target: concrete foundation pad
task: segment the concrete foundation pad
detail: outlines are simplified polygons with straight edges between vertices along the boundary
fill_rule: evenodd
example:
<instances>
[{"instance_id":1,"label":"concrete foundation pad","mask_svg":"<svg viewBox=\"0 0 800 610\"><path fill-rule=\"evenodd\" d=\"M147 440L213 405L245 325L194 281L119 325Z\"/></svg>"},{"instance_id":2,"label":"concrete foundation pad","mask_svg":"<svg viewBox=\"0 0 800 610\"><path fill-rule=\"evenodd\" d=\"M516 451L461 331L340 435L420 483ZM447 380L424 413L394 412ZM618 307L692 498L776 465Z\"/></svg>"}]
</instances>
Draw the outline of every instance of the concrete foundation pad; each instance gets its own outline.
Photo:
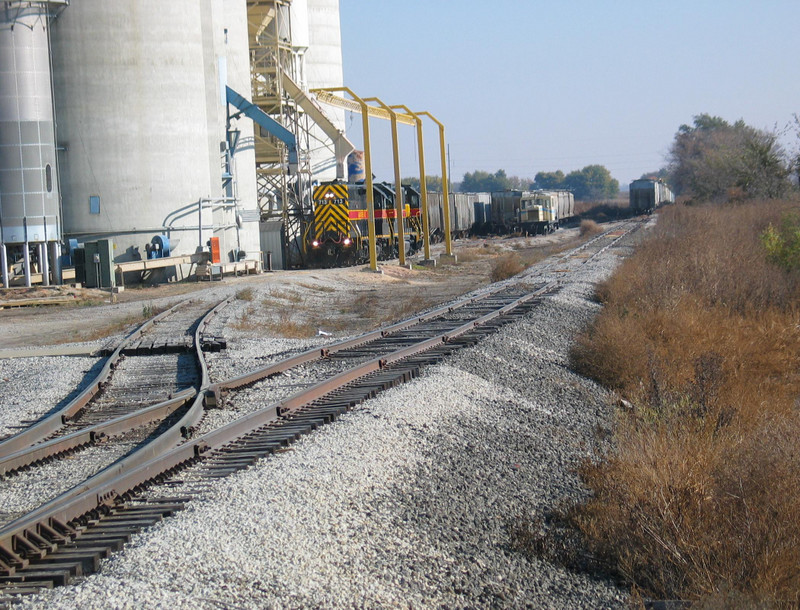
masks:
<instances>
[{"instance_id":1,"label":"concrete foundation pad","mask_svg":"<svg viewBox=\"0 0 800 610\"><path fill-rule=\"evenodd\" d=\"M457 264L457 255L453 254L441 254L438 259L441 264Z\"/></svg>"}]
</instances>

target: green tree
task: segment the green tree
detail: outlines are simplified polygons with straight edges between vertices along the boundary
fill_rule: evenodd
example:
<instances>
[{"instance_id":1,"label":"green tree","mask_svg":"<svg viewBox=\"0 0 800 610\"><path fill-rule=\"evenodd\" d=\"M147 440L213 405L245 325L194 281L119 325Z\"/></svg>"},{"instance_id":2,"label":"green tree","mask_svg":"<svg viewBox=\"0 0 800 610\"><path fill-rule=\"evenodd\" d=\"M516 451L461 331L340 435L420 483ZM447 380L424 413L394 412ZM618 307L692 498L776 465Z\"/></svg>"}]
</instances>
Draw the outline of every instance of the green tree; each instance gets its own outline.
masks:
<instances>
[{"instance_id":1,"label":"green tree","mask_svg":"<svg viewBox=\"0 0 800 610\"><path fill-rule=\"evenodd\" d=\"M426 190L432 192L442 192L442 180L441 176L435 175L426 175ZM420 179L417 177L406 177L401 180L401 184L405 185L409 185L418 190L420 186Z\"/></svg>"},{"instance_id":2,"label":"green tree","mask_svg":"<svg viewBox=\"0 0 800 610\"><path fill-rule=\"evenodd\" d=\"M572 191L576 200L591 201L596 201L615 198L619 192L619 182L612 177L608 169L601 165L589 165L580 170L571 171L564 179L564 187Z\"/></svg>"},{"instance_id":3,"label":"green tree","mask_svg":"<svg viewBox=\"0 0 800 610\"><path fill-rule=\"evenodd\" d=\"M651 172L647 172L641 175L640 179L660 179L668 181L669 175L669 171L667 167L663 167L658 170Z\"/></svg>"},{"instance_id":4,"label":"green tree","mask_svg":"<svg viewBox=\"0 0 800 610\"><path fill-rule=\"evenodd\" d=\"M536 173L533 187L536 189L561 189L565 188L564 182L565 178L563 171L559 170L553 172L540 172Z\"/></svg>"},{"instance_id":5,"label":"green tree","mask_svg":"<svg viewBox=\"0 0 800 610\"><path fill-rule=\"evenodd\" d=\"M796 138L795 149L790 161L792 170L795 174L795 178L798 186L800 186L800 115L794 113L793 118L794 123L793 126Z\"/></svg>"},{"instance_id":6,"label":"green tree","mask_svg":"<svg viewBox=\"0 0 800 610\"><path fill-rule=\"evenodd\" d=\"M741 120L731 124L719 117L702 114L694 117L693 126L681 125L670 149L669 164L670 182L676 194L683 194L701 201L722 201L734 194L749 198L782 196L789 187L788 176L790 171L776 133L756 129L747 125Z\"/></svg>"},{"instance_id":7,"label":"green tree","mask_svg":"<svg viewBox=\"0 0 800 610\"><path fill-rule=\"evenodd\" d=\"M533 183L534 181L529 178L524 178L517 176L512 176L508 178L509 182L509 188L515 190L529 190L533 188Z\"/></svg>"},{"instance_id":8,"label":"green tree","mask_svg":"<svg viewBox=\"0 0 800 610\"><path fill-rule=\"evenodd\" d=\"M472 173L469 172L465 173L460 188L462 192L488 192L508 190L512 187L511 181L507 176L504 170L500 169L493 174L484 171L478 170Z\"/></svg>"}]
</instances>

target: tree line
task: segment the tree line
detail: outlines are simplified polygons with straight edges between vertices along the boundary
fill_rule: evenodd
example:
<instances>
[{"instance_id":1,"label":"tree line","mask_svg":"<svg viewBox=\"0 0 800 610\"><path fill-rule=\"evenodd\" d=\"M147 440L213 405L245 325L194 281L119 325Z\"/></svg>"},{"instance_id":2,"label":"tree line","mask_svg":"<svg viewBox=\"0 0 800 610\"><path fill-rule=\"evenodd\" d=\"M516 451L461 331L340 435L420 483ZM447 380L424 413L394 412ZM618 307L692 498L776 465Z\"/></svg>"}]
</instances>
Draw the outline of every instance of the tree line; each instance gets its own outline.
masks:
<instances>
[{"instance_id":1,"label":"tree line","mask_svg":"<svg viewBox=\"0 0 800 610\"><path fill-rule=\"evenodd\" d=\"M455 185L453 190L464 192L491 192L508 190L563 189L572 191L576 200L602 200L615 198L619 192L619 183L603 165L589 165L580 170L572 171L566 175L560 170L553 172L538 172L533 179L509 176L502 168L493 173L480 170L465 173L461 182ZM441 192L441 176L426 176L426 190ZM403 178L402 183L419 188L419 178Z\"/></svg>"},{"instance_id":2,"label":"tree line","mask_svg":"<svg viewBox=\"0 0 800 610\"><path fill-rule=\"evenodd\" d=\"M656 171L645 173L642 178L662 178L678 196L700 202L783 197L800 185L800 115L794 114L792 123L781 130L761 130L748 125L742 120L731 123L720 117L700 113L693 118L693 123L680 125L669 150L666 165ZM619 183L603 165L590 165L565 174L562 170L538 172L533 179L509 176L502 168L493 173L480 170L464 173L463 180L452 189L463 192L488 192L508 190L563 189L572 191L576 200L600 201L616 198L619 193ZM428 176L426 180L428 190L441 191L441 176ZM796 138L790 152L781 145L781 136L793 133ZM407 178L402 183L419 186L419 179Z\"/></svg>"}]
</instances>

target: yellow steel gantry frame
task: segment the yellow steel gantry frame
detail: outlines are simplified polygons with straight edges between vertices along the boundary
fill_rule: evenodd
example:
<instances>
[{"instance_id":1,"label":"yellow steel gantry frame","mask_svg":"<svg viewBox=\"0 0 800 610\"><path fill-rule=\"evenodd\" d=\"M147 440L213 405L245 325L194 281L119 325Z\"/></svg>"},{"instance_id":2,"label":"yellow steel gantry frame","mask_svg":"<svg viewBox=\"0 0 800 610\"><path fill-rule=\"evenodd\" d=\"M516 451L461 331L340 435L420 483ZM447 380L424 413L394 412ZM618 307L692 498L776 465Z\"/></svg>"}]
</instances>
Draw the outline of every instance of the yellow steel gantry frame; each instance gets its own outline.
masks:
<instances>
[{"instance_id":1,"label":"yellow steel gantry frame","mask_svg":"<svg viewBox=\"0 0 800 610\"><path fill-rule=\"evenodd\" d=\"M371 271L377 271L377 256L373 185L372 173L369 128L370 109L374 111L383 110L369 105L346 86L316 89L309 90L317 95L318 100L323 101L320 97L320 93L326 93L333 97L353 105L362 116L362 125L364 144L366 197L368 222L368 240L370 267ZM337 92L345 92L353 98L354 102L338 96L330 95Z\"/></svg>"},{"instance_id":2,"label":"yellow steel gantry frame","mask_svg":"<svg viewBox=\"0 0 800 610\"><path fill-rule=\"evenodd\" d=\"M431 261L430 247L429 210L428 206L424 151L423 130L421 118L414 113L405 105L395 105L390 108L404 110L407 116L413 120L413 123L416 127L420 177L421 213L422 217L423 237L423 243L424 261ZM449 233L449 229L445 232Z\"/></svg>"},{"instance_id":3,"label":"yellow steel gantry frame","mask_svg":"<svg viewBox=\"0 0 800 610\"><path fill-rule=\"evenodd\" d=\"M379 104L379 107L389 113L391 125L394 169L395 183L395 206L396 214L395 223L398 242L398 250L399 264L405 267L405 229L403 220L404 202L401 180L398 134L397 130L398 114L380 99L376 97L363 98L365 102L373 102Z\"/></svg>"},{"instance_id":4,"label":"yellow steel gantry frame","mask_svg":"<svg viewBox=\"0 0 800 610\"><path fill-rule=\"evenodd\" d=\"M346 87L336 88L312 89L318 101L361 114L365 137L365 162L370 191L372 186L371 165L371 158L368 139L369 135L368 118L373 117L392 121L393 150L395 166L396 200L401 193L399 173L399 160L396 131L396 124L401 123L416 126L420 174L420 187L424 256L426 261L430 260L429 223L425 167L422 116L426 116L435 122L439 128L442 177L445 247L447 255L452 255L451 225L444 125L428 111L413 112L406 105L396 105L388 106L375 97L361 99ZM353 97L353 101L334 94L339 91L346 91ZM371 213L374 220L374 204L368 195L368 206L372 206ZM379 107L366 105L366 101L379 103ZM400 265L405 264L405 257L401 254ZM398 225L402 225L402 219L398 216ZM397 114L396 110L404 110ZM374 232L374 224L370 229Z\"/></svg>"},{"instance_id":5,"label":"yellow steel gantry frame","mask_svg":"<svg viewBox=\"0 0 800 610\"><path fill-rule=\"evenodd\" d=\"M418 116L427 116L437 124L439 128L441 170L442 180L443 205L444 223L446 228L445 232L445 250L447 255L452 255L451 226L449 199L449 184L446 157L445 130L444 125L428 111L419 111L415 113Z\"/></svg>"}]
</instances>

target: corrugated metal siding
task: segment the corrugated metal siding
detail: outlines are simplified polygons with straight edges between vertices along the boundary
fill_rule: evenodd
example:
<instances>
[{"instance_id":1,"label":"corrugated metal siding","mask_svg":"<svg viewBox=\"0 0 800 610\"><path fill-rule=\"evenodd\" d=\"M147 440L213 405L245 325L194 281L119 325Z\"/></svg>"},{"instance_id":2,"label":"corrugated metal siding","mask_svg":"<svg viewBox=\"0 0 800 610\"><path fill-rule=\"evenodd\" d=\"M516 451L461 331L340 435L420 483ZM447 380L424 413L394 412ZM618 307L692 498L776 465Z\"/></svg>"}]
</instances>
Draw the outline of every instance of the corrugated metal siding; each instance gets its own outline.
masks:
<instances>
[{"instance_id":1,"label":"corrugated metal siding","mask_svg":"<svg viewBox=\"0 0 800 610\"><path fill-rule=\"evenodd\" d=\"M282 229L283 225L282 221L267 221L260 224L260 241L263 258L264 268L267 269L266 260L266 253L271 252L273 269L284 269L286 268L283 256L283 242Z\"/></svg>"}]
</instances>

